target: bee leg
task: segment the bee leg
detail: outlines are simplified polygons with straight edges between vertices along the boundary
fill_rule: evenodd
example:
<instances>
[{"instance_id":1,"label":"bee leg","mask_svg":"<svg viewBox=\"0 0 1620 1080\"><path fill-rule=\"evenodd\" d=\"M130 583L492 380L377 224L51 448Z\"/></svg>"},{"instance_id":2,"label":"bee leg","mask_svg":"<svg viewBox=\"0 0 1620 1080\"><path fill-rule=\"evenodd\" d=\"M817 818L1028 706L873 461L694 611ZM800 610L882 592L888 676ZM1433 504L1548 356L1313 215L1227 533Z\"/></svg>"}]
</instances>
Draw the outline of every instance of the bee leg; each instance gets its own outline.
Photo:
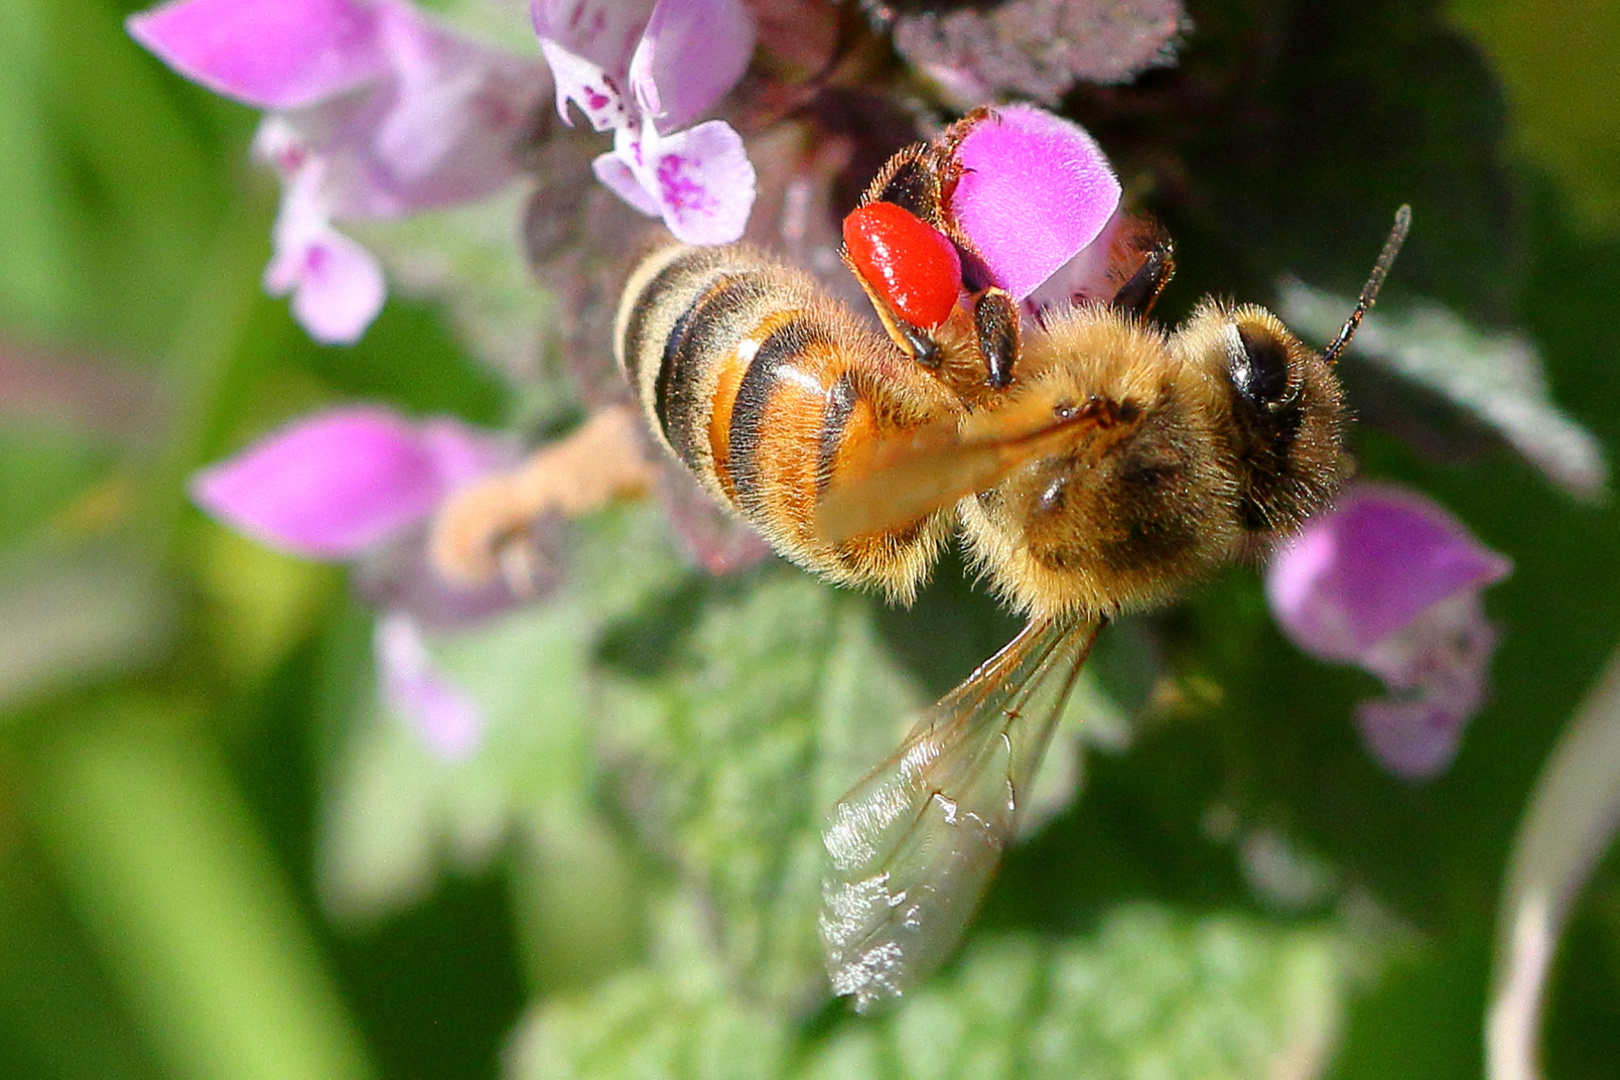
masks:
<instances>
[{"instance_id":1,"label":"bee leg","mask_svg":"<svg viewBox=\"0 0 1620 1080\"><path fill-rule=\"evenodd\" d=\"M1147 251L1141 265L1119 289L1110 302L1110 307L1144 320L1175 271L1173 242L1166 236L1160 235Z\"/></svg>"},{"instance_id":2,"label":"bee leg","mask_svg":"<svg viewBox=\"0 0 1620 1080\"><path fill-rule=\"evenodd\" d=\"M895 204L936 229L943 226L943 195L939 169L928 144L916 144L900 151L893 156L868 188L861 200L861 206L876 202Z\"/></svg>"},{"instance_id":3,"label":"bee leg","mask_svg":"<svg viewBox=\"0 0 1620 1080\"><path fill-rule=\"evenodd\" d=\"M483 585L504 571L514 583L533 579L532 568L524 565L524 543L534 522L551 514L570 519L588 514L621 497L639 497L649 491L657 473L642 455L641 420L629 407L613 407L596 414L563 439L540 447L522 464L509 471L493 473L457 491L437 511L430 528L429 551L432 568L446 581L468 586Z\"/></svg>"},{"instance_id":4,"label":"bee leg","mask_svg":"<svg viewBox=\"0 0 1620 1080\"><path fill-rule=\"evenodd\" d=\"M974 295L972 302L975 337L986 367L986 382L994 389L1003 389L1010 385L1020 346L1020 317L1017 304L1008 293L992 286Z\"/></svg>"},{"instance_id":5,"label":"bee leg","mask_svg":"<svg viewBox=\"0 0 1620 1080\"><path fill-rule=\"evenodd\" d=\"M893 321L894 332L915 361L922 366L931 370L939 369L942 359L938 343L931 334L896 316Z\"/></svg>"}]
</instances>

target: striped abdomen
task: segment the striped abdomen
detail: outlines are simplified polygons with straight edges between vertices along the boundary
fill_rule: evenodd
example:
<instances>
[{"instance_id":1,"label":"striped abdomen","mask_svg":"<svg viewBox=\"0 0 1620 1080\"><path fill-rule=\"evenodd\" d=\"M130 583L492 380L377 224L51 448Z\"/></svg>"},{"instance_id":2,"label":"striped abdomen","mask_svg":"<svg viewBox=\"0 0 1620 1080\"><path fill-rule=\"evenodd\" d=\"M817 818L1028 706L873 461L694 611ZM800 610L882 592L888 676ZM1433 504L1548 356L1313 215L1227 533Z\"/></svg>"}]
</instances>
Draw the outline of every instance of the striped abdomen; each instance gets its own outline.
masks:
<instances>
[{"instance_id":1,"label":"striped abdomen","mask_svg":"<svg viewBox=\"0 0 1620 1080\"><path fill-rule=\"evenodd\" d=\"M859 324L844 308L824 295L808 276L745 247L697 248L676 246L659 251L642 262L627 284L615 325L615 352L657 434L708 490L755 526L790 560L841 583L878 585L907 599L925 574L947 529L942 515L934 514L898 529L832 546L816 537L809 527L817 499L855 447L930 420L953 408L944 390L884 338Z\"/></svg>"}]
</instances>

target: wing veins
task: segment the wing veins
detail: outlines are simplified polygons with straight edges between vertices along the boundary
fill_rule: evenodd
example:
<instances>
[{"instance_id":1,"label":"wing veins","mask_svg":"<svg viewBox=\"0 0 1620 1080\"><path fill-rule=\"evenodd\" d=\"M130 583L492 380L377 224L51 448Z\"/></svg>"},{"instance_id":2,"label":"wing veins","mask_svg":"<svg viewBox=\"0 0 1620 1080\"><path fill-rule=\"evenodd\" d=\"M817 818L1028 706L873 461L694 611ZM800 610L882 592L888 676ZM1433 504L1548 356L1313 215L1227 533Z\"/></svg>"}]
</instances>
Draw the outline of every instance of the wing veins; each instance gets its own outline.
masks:
<instances>
[{"instance_id":1,"label":"wing veins","mask_svg":"<svg viewBox=\"0 0 1620 1080\"><path fill-rule=\"evenodd\" d=\"M856 785L839 804L824 836L835 870L823 885L828 906L821 917L830 975L837 993L855 995L857 1012L902 993L945 960L976 909L1014 832L1024 788L1031 781L1103 621L1035 622L920 718L896 754ZM998 752L1005 759L994 773L989 758ZM1039 715L1038 724L1020 727Z\"/></svg>"}]
</instances>

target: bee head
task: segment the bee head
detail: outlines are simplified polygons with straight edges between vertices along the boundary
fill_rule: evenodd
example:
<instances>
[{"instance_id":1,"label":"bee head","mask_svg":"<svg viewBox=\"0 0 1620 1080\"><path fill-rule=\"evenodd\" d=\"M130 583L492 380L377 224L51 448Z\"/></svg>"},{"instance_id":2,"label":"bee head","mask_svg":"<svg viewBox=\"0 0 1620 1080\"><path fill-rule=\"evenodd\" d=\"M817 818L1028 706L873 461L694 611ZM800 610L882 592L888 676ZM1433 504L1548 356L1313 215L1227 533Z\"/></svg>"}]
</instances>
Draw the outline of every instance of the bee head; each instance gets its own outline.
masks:
<instances>
[{"instance_id":1,"label":"bee head","mask_svg":"<svg viewBox=\"0 0 1620 1080\"><path fill-rule=\"evenodd\" d=\"M1213 373L1225 399L1224 410L1230 422L1222 426L1226 457L1232 463L1237 489L1237 519L1242 528L1253 535L1289 532L1328 501L1347 468L1342 444L1346 418L1342 387L1328 359L1300 341L1270 311L1252 305L1233 308L1206 302L1178 336L1189 362Z\"/></svg>"}]
</instances>

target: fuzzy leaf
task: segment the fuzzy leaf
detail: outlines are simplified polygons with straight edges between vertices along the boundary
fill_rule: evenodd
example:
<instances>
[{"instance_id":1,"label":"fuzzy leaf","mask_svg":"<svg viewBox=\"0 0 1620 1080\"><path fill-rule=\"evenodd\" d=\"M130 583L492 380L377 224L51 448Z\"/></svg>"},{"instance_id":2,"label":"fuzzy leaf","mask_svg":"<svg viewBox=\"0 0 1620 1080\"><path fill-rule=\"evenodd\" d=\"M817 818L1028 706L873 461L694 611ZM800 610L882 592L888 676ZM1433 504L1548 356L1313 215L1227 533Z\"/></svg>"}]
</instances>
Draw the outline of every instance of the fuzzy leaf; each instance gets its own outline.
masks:
<instances>
[{"instance_id":1,"label":"fuzzy leaf","mask_svg":"<svg viewBox=\"0 0 1620 1080\"><path fill-rule=\"evenodd\" d=\"M1353 342L1356 354L1406 379L1430 389L1482 420L1561 488L1586 499L1600 498L1607 486L1608 466L1601 443L1551 401L1543 363L1535 347L1520 334L1477 331L1446 307L1426 303L1400 312L1381 309L1366 316ZM1280 288L1279 312L1285 320L1323 341L1332 336L1353 304L1292 280Z\"/></svg>"},{"instance_id":2,"label":"fuzzy leaf","mask_svg":"<svg viewBox=\"0 0 1620 1080\"><path fill-rule=\"evenodd\" d=\"M748 983L779 999L822 989L822 957L816 929L824 855L819 834L826 812L861 772L883 758L898 739L899 725L919 701L876 639L867 605L777 566L741 591L726 583L702 583L613 628L607 646L609 661L630 671L655 673L656 678L615 677L606 691L601 737L615 792L645 842L670 855L683 877L708 897L719 916L721 950Z\"/></svg>"},{"instance_id":3,"label":"fuzzy leaf","mask_svg":"<svg viewBox=\"0 0 1620 1080\"><path fill-rule=\"evenodd\" d=\"M582 560L614 553L613 566L585 564L560 594L467 632L429 640L441 672L471 697L483 720L481 741L474 753L453 762L435 755L411 727L383 711L372 699L350 735L328 799L322 882L329 908L350 917L369 917L422 896L445 862L465 868L484 864L506 829L518 821L583 812L590 767L589 742L594 710L588 692L589 655L600 623L678 570L673 553L643 508L593 521L591 543L582 544Z\"/></svg>"},{"instance_id":4,"label":"fuzzy leaf","mask_svg":"<svg viewBox=\"0 0 1620 1080\"><path fill-rule=\"evenodd\" d=\"M870 1024L846 1024L818 1054L805 1075L815 1078L840 1076L852 1061L885 1062L885 1073L924 1080L953 1077L1217 1078L1317 1074L1331 1049L1343 1013L1346 970L1336 932L1320 927L1286 928L1233 915L1190 916L1157 905L1133 904L1113 909L1093 934L1053 944L1028 934L987 940L972 949L957 970L938 979L892 1014Z\"/></svg>"}]
</instances>

